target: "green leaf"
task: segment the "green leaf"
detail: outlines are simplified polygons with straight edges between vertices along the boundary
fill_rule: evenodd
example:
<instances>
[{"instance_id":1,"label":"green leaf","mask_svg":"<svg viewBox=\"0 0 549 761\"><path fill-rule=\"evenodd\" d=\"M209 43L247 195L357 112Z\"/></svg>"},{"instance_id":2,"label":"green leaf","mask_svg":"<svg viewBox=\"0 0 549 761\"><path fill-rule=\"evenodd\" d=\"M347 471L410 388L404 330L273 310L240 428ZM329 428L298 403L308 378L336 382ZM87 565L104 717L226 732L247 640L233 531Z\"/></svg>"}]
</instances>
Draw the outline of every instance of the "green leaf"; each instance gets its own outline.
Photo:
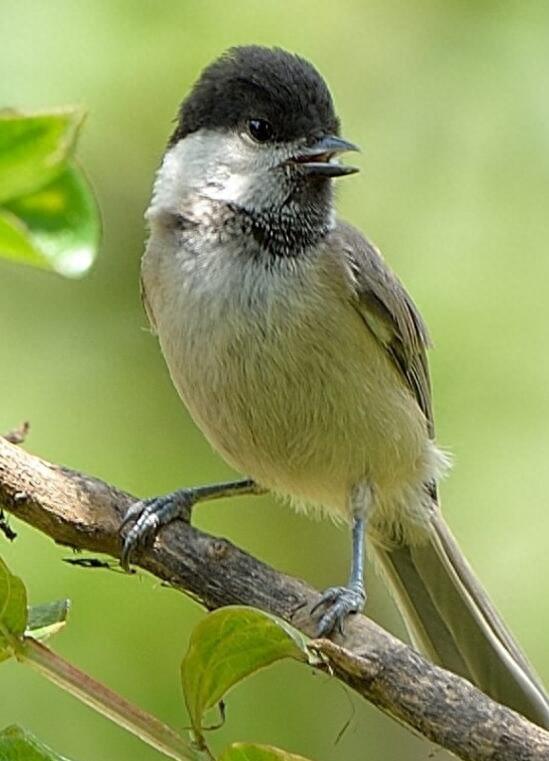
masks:
<instances>
[{"instance_id":1,"label":"green leaf","mask_svg":"<svg viewBox=\"0 0 549 761\"><path fill-rule=\"evenodd\" d=\"M60 756L41 743L38 742L34 737L18 726L13 725L6 728L0 734L0 761L69 761L64 757Z\"/></svg>"},{"instance_id":2,"label":"green leaf","mask_svg":"<svg viewBox=\"0 0 549 761\"><path fill-rule=\"evenodd\" d=\"M7 204L5 213L0 211L0 253L12 259L50 269L69 277L80 277L89 269L97 253L100 235L100 226L98 210L92 191L79 169L73 164L69 164L58 178L36 193L18 199Z\"/></svg>"},{"instance_id":3,"label":"green leaf","mask_svg":"<svg viewBox=\"0 0 549 761\"><path fill-rule=\"evenodd\" d=\"M289 753L280 749L270 746L258 745L247 743L234 743L227 747L220 756L219 761L308 761L304 757Z\"/></svg>"},{"instance_id":4,"label":"green leaf","mask_svg":"<svg viewBox=\"0 0 549 761\"><path fill-rule=\"evenodd\" d=\"M44 254L35 247L30 237L29 231L24 224L13 214L4 210L0 209L0 255L1 257L42 268L50 269L50 263Z\"/></svg>"},{"instance_id":5,"label":"green leaf","mask_svg":"<svg viewBox=\"0 0 549 761\"><path fill-rule=\"evenodd\" d=\"M0 113L0 203L34 192L52 181L61 172L64 163L74 147L79 128L84 118L84 111L76 108L68 108L48 113L24 115L6 110Z\"/></svg>"},{"instance_id":6,"label":"green leaf","mask_svg":"<svg viewBox=\"0 0 549 761\"><path fill-rule=\"evenodd\" d=\"M290 657L300 660L310 661L312 657L307 647L308 639L288 624L278 618L248 607L233 606L221 609L209 614L194 630L181 669L183 690L192 725L198 738L202 738L202 718L205 711L214 706L231 687L250 674L280 659Z\"/></svg>"},{"instance_id":7,"label":"green leaf","mask_svg":"<svg viewBox=\"0 0 549 761\"><path fill-rule=\"evenodd\" d=\"M28 612L28 619L25 634L34 638L40 641L44 641L57 632L65 625L70 605L70 601L67 599L54 601L49 603L29 607Z\"/></svg>"},{"instance_id":8,"label":"green leaf","mask_svg":"<svg viewBox=\"0 0 549 761\"><path fill-rule=\"evenodd\" d=\"M0 660L10 657L17 648L18 641L24 633L27 622L27 601L26 590L21 579L11 574L4 562L0 558Z\"/></svg>"}]
</instances>

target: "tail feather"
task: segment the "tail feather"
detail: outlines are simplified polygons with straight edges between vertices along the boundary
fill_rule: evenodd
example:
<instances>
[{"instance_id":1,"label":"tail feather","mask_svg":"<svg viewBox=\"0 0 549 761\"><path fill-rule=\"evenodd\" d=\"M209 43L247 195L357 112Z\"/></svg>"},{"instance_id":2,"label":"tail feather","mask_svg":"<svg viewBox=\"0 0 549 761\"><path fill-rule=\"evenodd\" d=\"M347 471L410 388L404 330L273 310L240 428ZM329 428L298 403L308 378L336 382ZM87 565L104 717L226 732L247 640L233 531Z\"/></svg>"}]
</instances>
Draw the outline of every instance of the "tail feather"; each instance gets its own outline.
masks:
<instances>
[{"instance_id":1,"label":"tail feather","mask_svg":"<svg viewBox=\"0 0 549 761\"><path fill-rule=\"evenodd\" d=\"M433 530L427 543L414 546L400 546L388 549L374 544L375 553L383 572L392 588L398 606L403 616L413 643L436 663L468 679L497 701L508 705L539 725L549 729L549 699L539 679L494 607L465 559L442 516L438 512L432 523Z\"/></svg>"}]
</instances>

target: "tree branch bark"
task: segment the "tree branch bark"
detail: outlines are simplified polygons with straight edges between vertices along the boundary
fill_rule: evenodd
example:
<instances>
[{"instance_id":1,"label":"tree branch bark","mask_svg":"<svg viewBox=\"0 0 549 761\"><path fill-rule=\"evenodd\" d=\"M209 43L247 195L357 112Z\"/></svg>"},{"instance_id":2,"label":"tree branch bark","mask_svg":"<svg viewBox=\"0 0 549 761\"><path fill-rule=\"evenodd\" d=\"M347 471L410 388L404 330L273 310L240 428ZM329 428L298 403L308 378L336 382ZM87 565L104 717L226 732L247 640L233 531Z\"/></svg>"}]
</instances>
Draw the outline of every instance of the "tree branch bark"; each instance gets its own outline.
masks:
<instances>
[{"instance_id":1,"label":"tree branch bark","mask_svg":"<svg viewBox=\"0 0 549 761\"><path fill-rule=\"evenodd\" d=\"M316 640L313 646L325 656L334 675L383 711L408 727L467 761L549 761L549 734L510 709L496 703L463 679L434 665L364 616L355 616L347 623L345 636L330 640ZM178 589L198 598L209 610L231 604L250 605L283 618L310 636L314 636L314 625L307 612L319 599L319 592L302 581L279 572L239 549L225 539L213 537L181 521L164 531L152 547L136 556L135 564ZM0 438L0 506L61 544L119 558L121 549L118 534L121 517L135 498L97 479L45 461Z\"/></svg>"}]
</instances>

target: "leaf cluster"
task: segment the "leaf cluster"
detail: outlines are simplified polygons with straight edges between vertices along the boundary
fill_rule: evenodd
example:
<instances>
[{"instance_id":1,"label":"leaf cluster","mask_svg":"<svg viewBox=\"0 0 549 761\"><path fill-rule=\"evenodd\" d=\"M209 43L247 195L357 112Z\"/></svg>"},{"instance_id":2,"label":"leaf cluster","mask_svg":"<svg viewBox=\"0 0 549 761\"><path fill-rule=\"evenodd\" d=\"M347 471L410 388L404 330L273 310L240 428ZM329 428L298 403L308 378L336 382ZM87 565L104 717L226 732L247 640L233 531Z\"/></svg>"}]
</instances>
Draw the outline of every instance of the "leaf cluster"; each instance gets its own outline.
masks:
<instances>
[{"instance_id":1,"label":"leaf cluster","mask_svg":"<svg viewBox=\"0 0 549 761\"><path fill-rule=\"evenodd\" d=\"M69 608L67 599L28 608L26 589L21 579L11 573L0 558L0 661L12 657L34 668L58 685L169 756L180 761L198 761L202 759L215 759L206 741L205 718L209 710L219 705L224 714L222 699L236 684L257 671L285 658L292 658L306 663L317 664L319 657L310 647L307 638L285 622L261 611L240 606L227 607L209 614L193 631L181 668L182 687L191 727L189 740L155 718L138 709L54 653L42 643L65 625ZM60 757L21 728L12 726L0 733L0 761L64 761ZM273 747L242 742L231 744L222 751L218 761L308 761L304 758Z\"/></svg>"},{"instance_id":2,"label":"leaf cluster","mask_svg":"<svg viewBox=\"0 0 549 761\"><path fill-rule=\"evenodd\" d=\"M86 273L96 257L100 235L99 212L90 185L73 155L84 114L80 109L67 108L52 112L23 115L9 110L0 111L0 256L13 261L53 271L69 277L77 277Z\"/></svg>"}]
</instances>

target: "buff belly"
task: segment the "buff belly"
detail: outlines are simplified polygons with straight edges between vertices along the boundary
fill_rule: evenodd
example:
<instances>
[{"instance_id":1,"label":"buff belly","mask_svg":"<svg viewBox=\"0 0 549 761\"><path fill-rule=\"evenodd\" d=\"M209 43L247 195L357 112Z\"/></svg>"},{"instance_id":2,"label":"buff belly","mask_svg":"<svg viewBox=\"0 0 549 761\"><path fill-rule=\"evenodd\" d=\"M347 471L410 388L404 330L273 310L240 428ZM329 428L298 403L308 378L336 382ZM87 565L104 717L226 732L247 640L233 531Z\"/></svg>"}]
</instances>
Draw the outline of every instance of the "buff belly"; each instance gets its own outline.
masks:
<instances>
[{"instance_id":1,"label":"buff belly","mask_svg":"<svg viewBox=\"0 0 549 761\"><path fill-rule=\"evenodd\" d=\"M183 251L176 267L156 250L152 267L144 257L143 279L146 298L175 387L204 435L229 464L270 490L290 498L296 504L320 508L335 517L348 518L348 496L353 485L366 481L371 487L375 501L373 524L382 533L391 531L396 524L421 522L427 504L423 484L439 473L443 458L427 436L425 421L413 397L405 387L391 361L362 320L345 291L346 282L333 271L320 273L321 267L334 269L332 260L320 256L314 264L290 262L265 278L261 263L251 259L237 267L225 256L186 257Z\"/></svg>"}]
</instances>

